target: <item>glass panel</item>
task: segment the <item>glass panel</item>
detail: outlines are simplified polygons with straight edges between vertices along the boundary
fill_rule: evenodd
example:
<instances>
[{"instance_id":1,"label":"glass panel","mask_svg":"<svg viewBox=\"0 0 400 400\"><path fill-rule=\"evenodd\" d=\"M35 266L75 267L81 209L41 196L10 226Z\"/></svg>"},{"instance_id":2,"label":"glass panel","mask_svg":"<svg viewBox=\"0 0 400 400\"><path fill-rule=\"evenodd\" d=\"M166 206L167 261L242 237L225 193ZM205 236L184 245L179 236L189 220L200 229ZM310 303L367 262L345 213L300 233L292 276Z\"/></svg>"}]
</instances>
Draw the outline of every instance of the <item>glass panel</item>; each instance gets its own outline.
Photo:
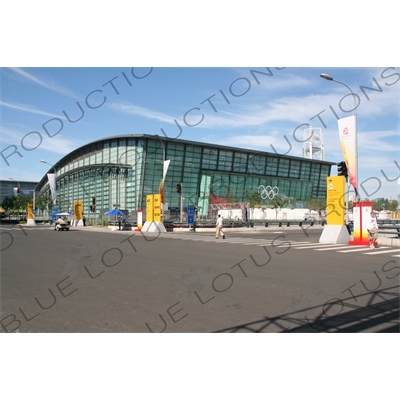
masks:
<instances>
[{"instance_id":1,"label":"glass panel","mask_svg":"<svg viewBox=\"0 0 400 400\"><path fill-rule=\"evenodd\" d=\"M289 176L295 178L299 178L300 174L300 161L291 160L290 165L290 167Z\"/></svg>"},{"instance_id":2,"label":"glass panel","mask_svg":"<svg viewBox=\"0 0 400 400\"><path fill-rule=\"evenodd\" d=\"M222 149L219 153L218 168L218 170L229 171L233 170L232 169L233 153L232 151L222 151Z\"/></svg>"},{"instance_id":3,"label":"glass panel","mask_svg":"<svg viewBox=\"0 0 400 400\"><path fill-rule=\"evenodd\" d=\"M211 169L215 170L217 165L217 158L218 154L217 150L206 148L204 148L202 162L202 168L205 169Z\"/></svg>"},{"instance_id":4,"label":"glass panel","mask_svg":"<svg viewBox=\"0 0 400 400\"><path fill-rule=\"evenodd\" d=\"M240 153L236 152L234 156L234 160L233 171L238 172L246 172L247 162L247 154L245 153Z\"/></svg>"},{"instance_id":5,"label":"glass panel","mask_svg":"<svg viewBox=\"0 0 400 400\"><path fill-rule=\"evenodd\" d=\"M265 168L266 158L265 156L257 155L253 155L249 156L248 168L248 172L251 173L259 174L264 175L265 173Z\"/></svg>"},{"instance_id":6,"label":"glass panel","mask_svg":"<svg viewBox=\"0 0 400 400\"><path fill-rule=\"evenodd\" d=\"M280 176L287 177L289 173L289 160L285 159L280 159L279 162L279 166L277 175Z\"/></svg>"},{"instance_id":7,"label":"glass panel","mask_svg":"<svg viewBox=\"0 0 400 400\"><path fill-rule=\"evenodd\" d=\"M270 175L275 176L277 175L278 165L278 158L274 157L267 157L266 175Z\"/></svg>"}]
</instances>

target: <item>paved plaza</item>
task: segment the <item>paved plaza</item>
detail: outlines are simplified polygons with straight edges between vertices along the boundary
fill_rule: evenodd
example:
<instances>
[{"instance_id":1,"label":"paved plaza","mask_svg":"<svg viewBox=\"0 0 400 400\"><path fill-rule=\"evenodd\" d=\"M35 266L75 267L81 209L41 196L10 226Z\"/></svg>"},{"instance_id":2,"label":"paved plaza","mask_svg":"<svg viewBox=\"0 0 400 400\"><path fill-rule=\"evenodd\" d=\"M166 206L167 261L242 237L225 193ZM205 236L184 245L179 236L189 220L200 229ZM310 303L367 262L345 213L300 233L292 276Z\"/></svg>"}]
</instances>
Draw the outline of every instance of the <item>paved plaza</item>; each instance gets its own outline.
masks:
<instances>
[{"instance_id":1,"label":"paved plaza","mask_svg":"<svg viewBox=\"0 0 400 400\"><path fill-rule=\"evenodd\" d=\"M40 225L32 226L1 226L2 244L1 283L2 287L1 332L127 332L131 333L178 332L399 332L399 248L387 246L372 250L364 246L322 244L318 242L322 228L271 228L261 231L246 229L234 232L226 230L227 240L216 240L214 232L146 233L131 231L113 231L108 228L72 227L70 231L56 232L49 226Z\"/></svg>"}]
</instances>

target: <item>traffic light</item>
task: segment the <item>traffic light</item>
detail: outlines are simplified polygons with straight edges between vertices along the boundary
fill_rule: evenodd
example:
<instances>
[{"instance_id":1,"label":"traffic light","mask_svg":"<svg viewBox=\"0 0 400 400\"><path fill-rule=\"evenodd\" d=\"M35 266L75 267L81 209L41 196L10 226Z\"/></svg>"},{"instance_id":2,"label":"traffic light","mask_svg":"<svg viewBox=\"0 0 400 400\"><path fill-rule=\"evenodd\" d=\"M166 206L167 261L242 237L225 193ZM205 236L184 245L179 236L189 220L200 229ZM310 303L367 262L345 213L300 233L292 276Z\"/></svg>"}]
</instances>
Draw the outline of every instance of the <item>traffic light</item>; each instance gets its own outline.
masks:
<instances>
[{"instance_id":1,"label":"traffic light","mask_svg":"<svg viewBox=\"0 0 400 400\"><path fill-rule=\"evenodd\" d=\"M20 187L17 188L17 192L19 195L20 191Z\"/></svg>"},{"instance_id":2,"label":"traffic light","mask_svg":"<svg viewBox=\"0 0 400 400\"><path fill-rule=\"evenodd\" d=\"M92 199L92 204L95 205L96 203L96 196L93 196Z\"/></svg>"},{"instance_id":3,"label":"traffic light","mask_svg":"<svg viewBox=\"0 0 400 400\"><path fill-rule=\"evenodd\" d=\"M93 212L93 206L91 204L90 209L90 211Z\"/></svg>"},{"instance_id":4,"label":"traffic light","mask_svg":"<svg viewBox=\"0 0 400 400\"><path fill-rule=\"evenodd\" d=\"M346 162L342 161L337 164L338 174L338 176L345 176L347 179L348 174Z\"/></svg>"},{"instance_id":5,"label":"traffic light","mask_svg":"<svg viewBox=\"0 0 400 400\"><path fill-rule=\"evenodd\" d=\"M180 183L176 185L177 191L177 193L181 193L182 189L182 184Z\"/></svg>"}]
</instances>

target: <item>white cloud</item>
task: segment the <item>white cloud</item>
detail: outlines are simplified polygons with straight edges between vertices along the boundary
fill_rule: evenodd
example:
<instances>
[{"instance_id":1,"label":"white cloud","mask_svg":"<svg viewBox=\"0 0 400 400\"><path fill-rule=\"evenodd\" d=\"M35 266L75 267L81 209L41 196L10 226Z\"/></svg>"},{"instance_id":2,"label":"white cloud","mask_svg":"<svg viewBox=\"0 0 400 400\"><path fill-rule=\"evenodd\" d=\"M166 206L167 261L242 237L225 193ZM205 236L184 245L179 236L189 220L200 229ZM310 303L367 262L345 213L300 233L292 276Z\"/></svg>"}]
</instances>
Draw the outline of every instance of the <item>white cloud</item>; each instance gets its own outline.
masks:
<instances>
[{"instance_id":1,"label":"white cloud","mask_svg":"<svg viewBox=\"0 0 400 400\"><path fill-rule=\"evenodd\" d=\"M362 150L372 150L373 154L377 155L381 152L397 152L397 158L399 154L398 142L396 147L396 142L399 136L398 131L368 131L366 132L358 132L358 148Z\"/></svg>"},{"instance_id":2,"label":"white cloud","mask_svg":"<svg viewBox=\"0 0 400 400\"><path fill-rule=\"evenodd\" d=\"M15 143L19 143L19 142L23 136L20 131L13 129L7 128L3 126L0 126L0 132L3 144L4 143L9 143L13 144Z\"/></svg>"},{"instance_id":3,"label":"white cloud","mask_svg":"<svg viewBox=\"0 0 400 400\"><path fill-rule=\"evenodd\" d=\"M62 137L54 136L54 137L45 139L40 146L40 149L50 151L51 153L55 153L60 154L64 156L71 152L80 146L76 141L73 142L69 140Z\"/></svg>"},{"instance_id":4,"label":"white cloud","mask_svg":"<svg viewBox=\"0 0 400 400\"><path fill-rule=\"evenodd\" d=\"M5 143L15 145L21 152L26 151L21 146L22 138L24 147L33 149L32 152L38 149L51 151L53 153L61 154L65 155L77 148L77 144L76 141L71 141L61 136L57 135L51 138L50 138L43 134L36 134L26 135L26 133L22 133L18 130L9 128L1 127L0 131L2 138L2 142Z\"/></svg>"},{"instance_id":5,"label":"white cloud","mask_svg":"<svg viewBox=\"0 0 400 400\"><path fill-rule=\"evenodd\" d=\"M114 110L133 115L141 116L146 118L169 123L174 123L174 119L176 118L163 113L147 109L143 107L136 106L132 104L126 103L113 103L108 106Z\"/></svg>"},{"instance_id":6,"label":"white cloud","mask_svg":"<svg viewBox=\"0 0 400 400\"><path fill-rule=\"evenodd\" d=\"M20 111L36 114L48 116L56 118L60 118L65 120L65 117L62 117L59 115L54 114L39 110L35 107L29 105L0 101L0 106L1 106L9 108Z\"/></svg>"},{"instance_id":7,"label":"white cloud","mask_svg":"<svg viewBox=\"0 0 400 400\"><path fill-rule=\"evenodd\" d=\"M11 68L11 70L24 77L30 81L48 89L67 96L70 97L75 98L79 97L77 95L68 89L65 88L53 82L44 81L44 80L37 77L27 72L20 68Z\"/></svg>"},{"instance_id":8,"label":"white cloud","mask_svg":"<svg viewBox=\"0 0 400 400\"><path fill-rule=\"evenodd\" d=\"M272 153L285 154L289 154L293 156L301 156L301 145L293 140L293 138L286 134L286 140L281 133L277 131L273 131L268 134L251 135L247 135L213 136L209 136L201 138L207 142L222 145L254 150L258 150Z\"/></svg>"}]
</instances>

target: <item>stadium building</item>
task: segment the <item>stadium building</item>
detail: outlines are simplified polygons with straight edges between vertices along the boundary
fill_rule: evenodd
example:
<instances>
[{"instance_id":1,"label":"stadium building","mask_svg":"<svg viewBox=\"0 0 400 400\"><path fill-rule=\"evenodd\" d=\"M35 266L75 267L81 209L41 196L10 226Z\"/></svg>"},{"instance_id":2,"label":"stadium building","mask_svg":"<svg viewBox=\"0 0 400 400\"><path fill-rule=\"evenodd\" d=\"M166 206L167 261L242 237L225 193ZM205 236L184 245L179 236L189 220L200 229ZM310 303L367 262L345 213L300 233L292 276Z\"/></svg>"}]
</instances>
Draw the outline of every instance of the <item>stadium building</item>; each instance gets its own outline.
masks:
<instances>
[{"instance_id":1,"label":"stadium building","mask_svg":"<svg viewBox=\"0 0 400 400\"><path fill-rule=\"evenodd\" d=\"M267 190L269 200L275 195L294 199L299 202L315 198L326 199L326 180L334 163L240 148L230 147L144 134L127 134L102 139L83 146L68 154L50 168L48 174L56 172L56 180L57 206L60 211L73 211L74 201L83 201L83 214L101 216L107 210L118 208L132 218L139 209L146 210L146 195L158 193L163 175L164 160L170 160L164 183L164 206L171 210L179 210L181 196L183 200L183 207L196 206L199 217L206 218L211 215L212 204L218 203L247 202L247 195L262 188ZM49 182L46 174L37 185L37 190L42 194L50 194ZM177 184L182 184L182 194L178 193Z\"/></svg>"}]
</instances>

